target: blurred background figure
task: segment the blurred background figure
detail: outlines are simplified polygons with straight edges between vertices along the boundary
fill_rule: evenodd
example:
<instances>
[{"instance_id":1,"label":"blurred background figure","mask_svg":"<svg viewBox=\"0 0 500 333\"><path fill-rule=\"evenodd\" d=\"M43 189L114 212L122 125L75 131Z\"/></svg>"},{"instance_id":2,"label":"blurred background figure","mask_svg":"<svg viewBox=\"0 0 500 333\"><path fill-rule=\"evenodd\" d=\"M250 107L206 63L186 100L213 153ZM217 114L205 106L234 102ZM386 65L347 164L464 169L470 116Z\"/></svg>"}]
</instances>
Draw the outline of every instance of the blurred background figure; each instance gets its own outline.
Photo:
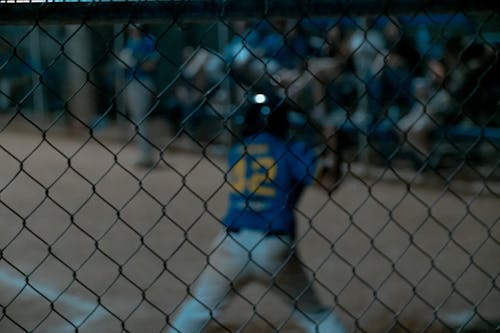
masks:
<instances>
[{"instance_id":1,"label":"blurred background figure","mask_svg":"<svg viewBox=\"0 0 500 333\"><path fill-rule=\"evenodd\" d=\"M220 89L225 78L223 61L215 51L201 47L194 47L189 45L182 49L181 62L179 73L172 88L172 93L164 104L165 112L174 132L176 137L182 136L186 139L203 141L208 139L221 125L216 124L224 115L224 104L229 94L225 89Z\"/></svg>"},{"instance_id":2,"label":"blurred background figure","mask_svg":"<svg viewBox=\"0 0 500 333\"><path fill-rule=\"evenodd\" d=\"M358 109L357 117L366 117L369 112L368 105L368 98L367 94L368 84L374 75L380 71L383 67L383 62L379 62L380 55L384 53L386 42L383 33L375 26L374 19L370 18L359 19L358 26L355 26L349 41L351 56L354 63L354 73L357 79L358 85L357 89Z\"/></svg>"},{"instance_id":3,"label":"blurred background figure","mask_svg":"<svg viewBox=\"0 0 500 333\"><path fill-rule=\"evenodd\" d=\"M17 49L18 56L13 58L11 48L4 43L0 43L0 67L1 71L0 78L0 112L6 111L23 99L30 89L32 76L32 61L22 48Z\"/></svg>"},{"instance_id":4,"label":"blurred background figure","mask_svg":"<svg viewBox=\"0 0 500 333\"><path fill-rule=\"evenodd\" d=\"M185 46L182 51L182 69L179 79L173 87L173 95L166 101L166 106L168 117L173 127L173 130L176 135L180 135L189 128L188 124L196 127L202 119L204 115L204 104L203 100L208 89L208 84L209 78L205 69L210 57L210 53L203 48L195 49L191 46Z\"/></svg>"},{"instance_id":5,"label":"blurred background figure","mask_svg":"<svg viewBox=\"0 0 500 333\"><path fill-rule=\"evenodd\" d=\"M358 104L358 81L355 74L355 64L350 47L351 31L345 26L337 23L326 32L325 44L318 58L310 61L311 66L315 62L325 67L326 72L321 76L313 75L320 80L313 80L313 89L314 103L311 113L312 118L318 125L322 132L323 139L331 142L321 161L320 170L322 176L331 175L329 180L333 185L342 177L341 166L341 149L337 129L349 119L356 109Z\"/></svg>"},{"instance_id":6,"label":"blurred background figure","mask_svg":"<svg viewBox=\"0 0 500 333\"><path fill-rule=\"evenodd\" d=\"M156 70L159 59L159 55L156 50L156 44L155 37L149 33L146 26L138 25L130 25L127 29L127 39L124 49L119 53L120 63L125 67L126 73L125 102L127 111L136 131L136 139L140 153L137 163L139 167L151 167L154 163L154 151L150 139L150 135L147 122L148 118L152 113L156 105L156 88L153 76L154 71Z\"/></svg>"},{"instance_id":7,"label":"blurred background figure","mask_svg":"<svg viewBox=\"0 0 500 333\"><path fill-rule=\"evenodd\" d=\"M411 107L413 100L411 93L412 80L416 77L420 75L420 55L414 46L415 42L412 37L407 34L397 20L394 18L387 22L383 29L385 40L385 48L379 51L376 62L378 61L381 66L372 67L372 76L367 83L368 108L372 123L382 119L388 118L393 121L397 121L401 114L405 114Z\"/></svg>"},{"instance_id":8,"label":"blurred background figure","mask_svg":"<svg viewBox=\"0 0 500 333\"><path fill-rule=\"evenodd\" d=\"M433 153L438 150L438 145L442 145L441 139L445 134L446 129L458 125L487 125L483 118L490 119L495 110L498 99L497 89L491 78L499 71L494 69L497 61L494 51L486 44L473 41L468 42L462 37L456 36L449 39L445 45L442 59L429 59L423 77L413 79L413 93L416 100L410 112L397 123L404 136L405 141L409 143L412 151L416 153L418 163L425 161L433 166L437 165L439 157L432 157Z\"/></svg>"},{"instance_id":9,"label":"blurred background figure","mask_svg":"<svg viewBox=\"0 0 500 333\"><path fill-rule=\"evenodd\" d=\"M450 94L444 85L446 72L445 66L440 60L432 60L428 62L425 76L413 79L413 93L416 100L409 113L398 122L399 129L403 132L404 138L418 154L428 155L430 151L431 145L430 138L433 130L445 121L450 115L457 111L457 106L452 99Z\"/></svg>"}]
</instances>

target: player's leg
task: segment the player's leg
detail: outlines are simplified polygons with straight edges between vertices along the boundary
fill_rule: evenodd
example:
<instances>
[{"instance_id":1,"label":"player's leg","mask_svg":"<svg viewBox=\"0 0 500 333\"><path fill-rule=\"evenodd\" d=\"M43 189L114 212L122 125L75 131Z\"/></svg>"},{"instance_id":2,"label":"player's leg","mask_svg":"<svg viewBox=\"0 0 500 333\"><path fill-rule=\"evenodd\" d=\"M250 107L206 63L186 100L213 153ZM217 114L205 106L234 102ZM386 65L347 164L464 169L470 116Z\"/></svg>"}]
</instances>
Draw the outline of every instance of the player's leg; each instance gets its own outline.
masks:
<instances>
[{"instance_id":1,"label":"player's leg","mask_svg":"<svg viewBox=\"0 0 500 333\"><path fill-rule=\"evenodd\" d=\"M301 327L308 333L318 332L321 333L345 333L346 331L343 326L328 307L322 305L311 287L311 282L307 277L292 247L293 240L289 237L285 236L280 236L264 237L261 232L259 236L255 236L255 232L247 231L241 234L249 245L253 244L250 253L252 272L257 279L265 284L272 284L268 286L278 289L280 295L284 298L285 302L294 308L293 316ZM252 238L254 241L247 241Z\"/></svg>"},{"instance_id":2,"label":"player's leg","mask_svg":"<svg viewBox=\"0 0 500 333\"><path fill-rule=\"evenodd\" d=\"M229 280L209 265L204 271L200 277L199 283L193 291L192 294L183 305L175 319L171 324L172 328L169 332L192 333L199 333L211 320L219 311L225 299L229 295L231 288Z\"/></svg>"},{"instance_id":3,"label":"player's leg","mask_svg":"<svg viewBox=\"0 0 500 333\"><path fill-rule=\"evenodd\" d=\"M149 143L150 137L149 128L147 123L148 119L148 115L152 112L153 91L154 88L153 83L146 79L139 81L134 79L128 83L126 90L126 101L130 115L132 121L137 130L136 139L140 153L139 162L145 165L151 164L153 157L153 150L151 144Z\"/></svg>"},{"instance_id":4,"label":"player's leg","mask_svg":"<svg viewBox=\"0 0 500 333\"><path fill-rule=\"evenodd\" d=\"M172 329L168 332L191 333L198 333L221 311L228 300L234 286L244 284L247 280L245 269L248 259L248 255L236 241L230 236L225 233L214 242L216 248L210 256L209 264L202 273L192 294L186 301L182 307L180 312L172 323Z\"/></svg>"},{"instance_id":5,"label":"player's leg","mask_svg":"<svg viewBox=\"0 0 500 333\"><path fill-rule=\"evenodd\" d=\"M312 287L312 282L307 276L302 265L296 256L293 254L278 275L274 283L287 303L294 307L294 312L293 317L302 328L308 333L343 333L348 332L329 307L322 305Z\"/></svg>"}]
</instances>

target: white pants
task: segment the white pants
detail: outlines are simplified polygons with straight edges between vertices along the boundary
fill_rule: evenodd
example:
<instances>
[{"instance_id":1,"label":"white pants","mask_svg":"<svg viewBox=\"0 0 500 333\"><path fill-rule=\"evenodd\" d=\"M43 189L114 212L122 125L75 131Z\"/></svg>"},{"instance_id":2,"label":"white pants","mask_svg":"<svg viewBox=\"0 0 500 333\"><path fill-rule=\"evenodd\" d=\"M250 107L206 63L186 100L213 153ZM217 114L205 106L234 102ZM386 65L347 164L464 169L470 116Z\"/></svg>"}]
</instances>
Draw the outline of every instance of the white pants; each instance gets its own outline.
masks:
<instances>
[{"instance_id":1,"label":"white pants","mask_svg":"<svg viewBox=\"0 0 500 333\"><path fill-rule=\"evenodd\" d=\"M127 85L125 89L126 104L128 109L129 114L134 126L137 126L136 140L140 153L140 162L148 162L152 160L153 156L153 149L149 141L150 137L149 129L147 123L147 117L151 114L155 95L154 94L155 88L152 80L147 78L138 80L132 79Z\"/></svg>"},{"instance_id":2,"label":"white pants","mask_svg":"<svg viewBox=\"0 0 500 333\"><path fill-rule=\"evenodd\" d=\"M207 325L211 318L217 315L226 303L233 288L238 288L251 281L257 281L263 283L268 287L278 288L285 302L294 309L293 317L302 328L308 333L342 333L347 332L330 309L321 305L311 286L311 282L307 277L291 245L291 238L278 236L266 237L261 232L248 230L244 230L238 233L222 234L216 241L216 250L210 255L209 263L201 275L192 296L183 305L178 315L172 323L172 329L168 332L193 333L199 333Z\"/></svg>"}]
</instances>

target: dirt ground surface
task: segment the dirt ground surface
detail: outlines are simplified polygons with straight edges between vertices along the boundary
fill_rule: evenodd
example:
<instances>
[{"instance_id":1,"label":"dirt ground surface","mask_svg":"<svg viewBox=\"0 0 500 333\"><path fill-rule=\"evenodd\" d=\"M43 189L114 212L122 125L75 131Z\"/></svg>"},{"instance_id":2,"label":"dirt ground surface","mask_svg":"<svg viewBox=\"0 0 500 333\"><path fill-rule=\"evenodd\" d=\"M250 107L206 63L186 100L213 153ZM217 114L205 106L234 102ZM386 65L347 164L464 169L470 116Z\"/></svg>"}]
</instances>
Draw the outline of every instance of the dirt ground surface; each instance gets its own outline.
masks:
<instances>
[{"instance_id":1,"label":"dirt ground surface","mask_svg":"<svg viewBox=\"0 0 500 333\"><path fill-rule=\"evenodd\" d=\"M219 222L226 208L225 158L211 152L167 150L158 166L151 170L138 169L134 164L136 153L133 143L95 139L88 135L42 135L38 130L17 132L9 127L0 133L0 332L88 332L159 332L164 330L206 262L214 239L221 230ZM329 197L318 185L307 189L299 208L298 247L302 260L314 275L314 286L325 303L333 306L350 332L447 332L462 326L487 326L500 318L500 205L498 184L483 182L438 182L431 176L410 176L408 181L398 180L397 171L375 170L367 178L353 167L340 188ZM290 313L275 296L255 285L242 291L243 297L234 297L227 310L205 332L276 332L300 332L288 318Z\"/></svg>"}]
</instances>

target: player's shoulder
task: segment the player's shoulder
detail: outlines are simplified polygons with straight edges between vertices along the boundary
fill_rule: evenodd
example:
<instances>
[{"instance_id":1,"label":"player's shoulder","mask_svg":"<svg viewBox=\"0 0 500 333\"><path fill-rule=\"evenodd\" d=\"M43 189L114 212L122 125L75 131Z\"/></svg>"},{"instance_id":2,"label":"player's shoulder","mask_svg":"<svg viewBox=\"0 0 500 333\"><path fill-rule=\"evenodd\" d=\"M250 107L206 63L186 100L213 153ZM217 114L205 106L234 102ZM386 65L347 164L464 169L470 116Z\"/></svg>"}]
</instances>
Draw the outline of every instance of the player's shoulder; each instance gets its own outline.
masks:
<instances>
[{"instance_id":1,"label":"player's shoulder","mask_svg":"<svg viewBox=\"0 0 500 333\"><path fill-rule=\"evenodd\" d=\"M294 153L297 154L301 155L307 153L311 153L309 152L313 149L312 148L308 146L305 142L301 141L290 141L287 145L289 151Z\"/></svg>"},{"instance_id":2,"label":"player's shoulder","mask_svg":"<svg viewBox=\"0 0 500 333\"><path fill-rule=\"evenodd\" d=\"M302 141L295 141L288 144L287 150L290 162L293 164L308 165L313 165L317 159L317 153L315 149L309 145Z\"/></svg>"}]
</instances>

